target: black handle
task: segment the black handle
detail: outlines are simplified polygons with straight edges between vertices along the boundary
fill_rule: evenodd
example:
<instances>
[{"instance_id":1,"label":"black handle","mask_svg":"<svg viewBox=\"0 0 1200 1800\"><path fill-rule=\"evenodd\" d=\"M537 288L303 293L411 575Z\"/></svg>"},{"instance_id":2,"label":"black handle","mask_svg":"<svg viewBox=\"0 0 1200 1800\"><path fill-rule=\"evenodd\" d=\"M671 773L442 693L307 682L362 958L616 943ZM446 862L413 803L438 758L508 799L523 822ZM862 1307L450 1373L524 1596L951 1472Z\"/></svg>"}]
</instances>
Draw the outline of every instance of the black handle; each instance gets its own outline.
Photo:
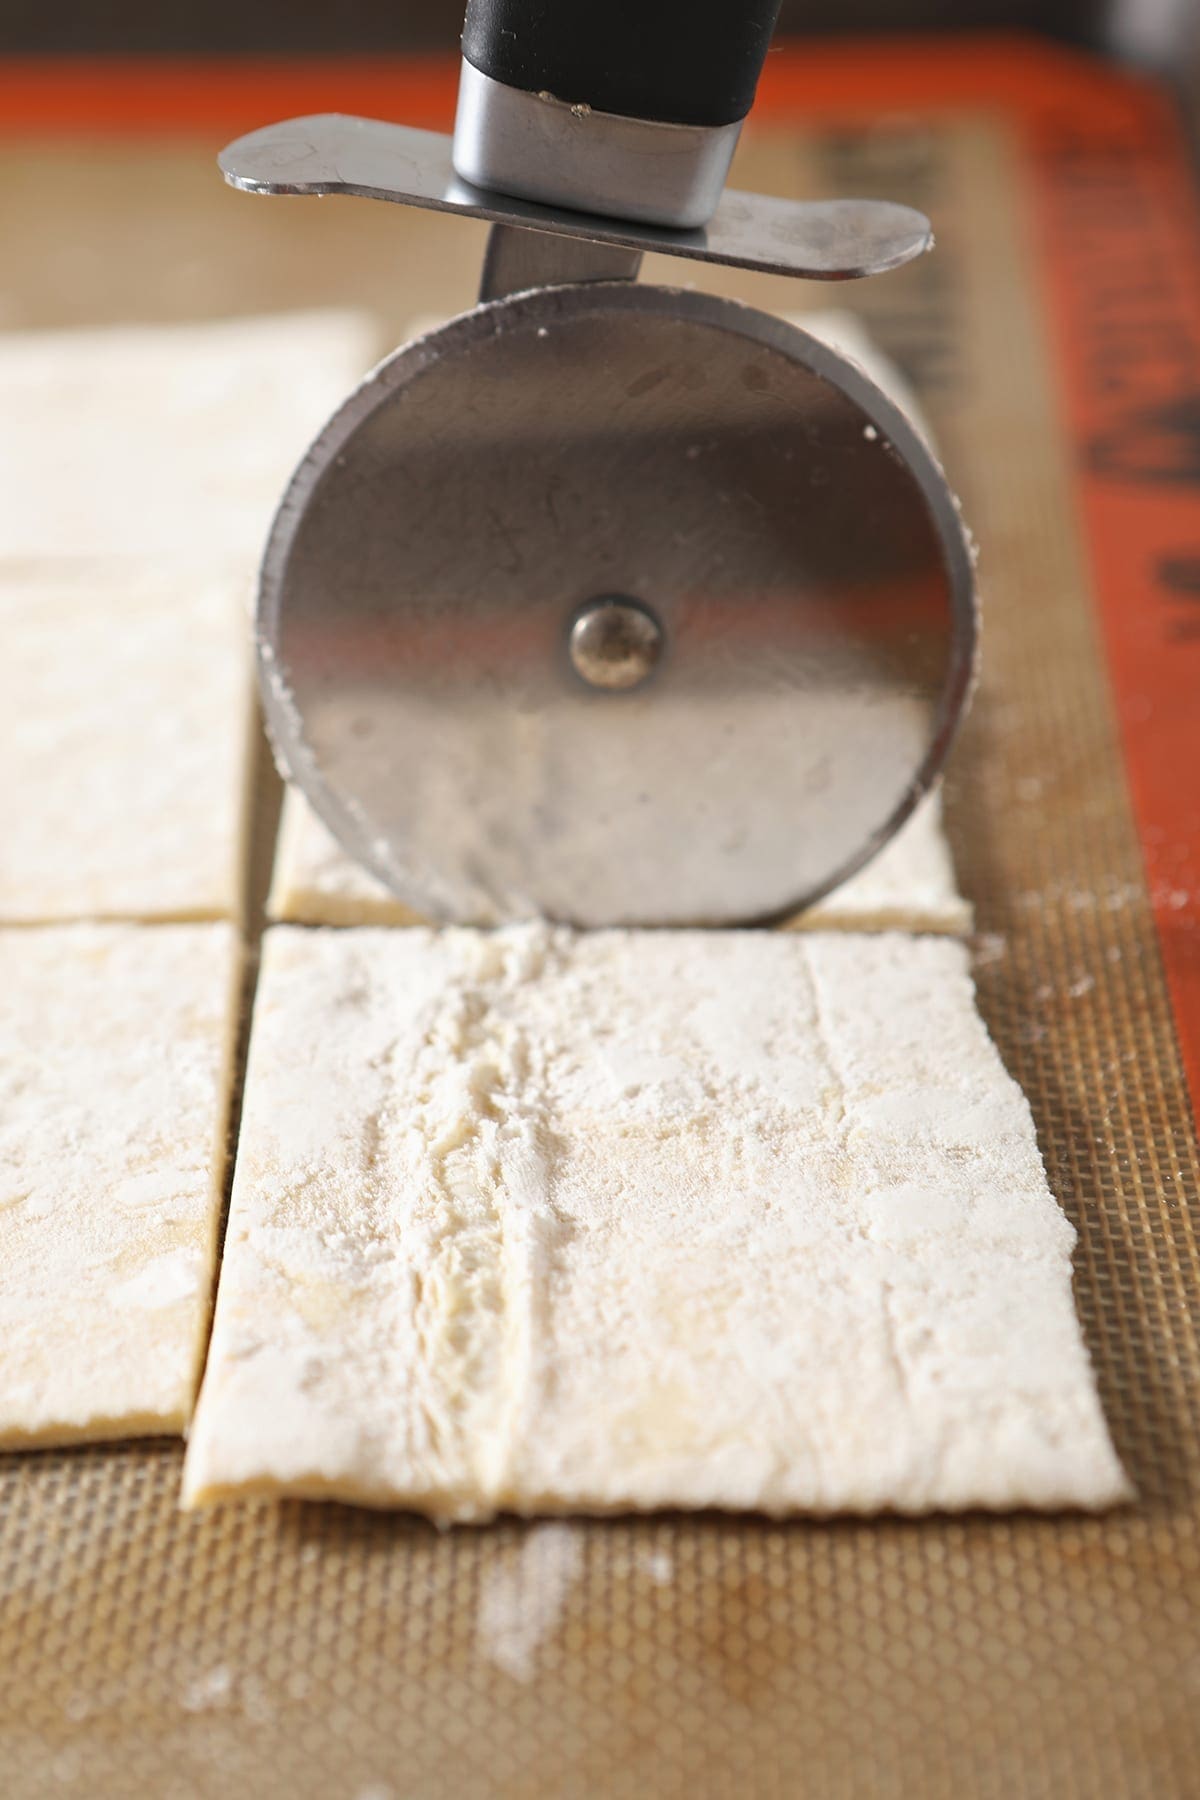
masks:
<instances>
[{"instance_id":1,"label":"black handle","mask_svg":"<svg viewBox=\"0 0 1200 1800\"><path fill-rule=\"evenodd\" d=\"M781 0L551 0L468 0L462 43L464 57L484 75L518 89L552 94L556 99L630 117L703 126L723 126L739 120L749 112Z\"/></svg>"}]
</instances>

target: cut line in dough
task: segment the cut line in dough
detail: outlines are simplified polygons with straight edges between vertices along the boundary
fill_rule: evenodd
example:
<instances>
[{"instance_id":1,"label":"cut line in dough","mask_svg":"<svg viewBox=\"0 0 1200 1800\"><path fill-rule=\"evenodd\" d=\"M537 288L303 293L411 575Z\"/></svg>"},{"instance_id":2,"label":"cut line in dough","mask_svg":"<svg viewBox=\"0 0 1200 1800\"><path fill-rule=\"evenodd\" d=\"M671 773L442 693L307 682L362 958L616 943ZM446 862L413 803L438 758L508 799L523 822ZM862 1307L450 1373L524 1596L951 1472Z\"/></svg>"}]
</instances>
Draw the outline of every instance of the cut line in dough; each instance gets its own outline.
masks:
<instances>
[{"instance_id":1,"label":"cut line in dough","mask_svg":"<svg viewBox=\"0 0 1200 1800\"><path fill-rule=\"evenodd\" d=\"M242 957L235 928L221 923L155 927L84 925L0 932L0 1448L36 1447L181 1431L191 1410L209 1322Z\"/></svg>"},{"instance_id":2,"label":"cut line in dough","mask_svg":"<svg viewBox=\"0 0 1200 1800\"><path fill-rule=\"evenodd\" d=\"M270 930L255 1013L238 1159L211 1352L185 1465L186 1504L248 1494L292 1494L419 1509L438 1519L684 1507L754 1509L773 1514L1110 1506L1130 1492L1107 1435L1071 1298L1072 1229L1047 1188L1028 1107L977 1018L964 947L950 940L756 932L571 932L534 925L500 931Z\"/></svg>"}]
</instances>

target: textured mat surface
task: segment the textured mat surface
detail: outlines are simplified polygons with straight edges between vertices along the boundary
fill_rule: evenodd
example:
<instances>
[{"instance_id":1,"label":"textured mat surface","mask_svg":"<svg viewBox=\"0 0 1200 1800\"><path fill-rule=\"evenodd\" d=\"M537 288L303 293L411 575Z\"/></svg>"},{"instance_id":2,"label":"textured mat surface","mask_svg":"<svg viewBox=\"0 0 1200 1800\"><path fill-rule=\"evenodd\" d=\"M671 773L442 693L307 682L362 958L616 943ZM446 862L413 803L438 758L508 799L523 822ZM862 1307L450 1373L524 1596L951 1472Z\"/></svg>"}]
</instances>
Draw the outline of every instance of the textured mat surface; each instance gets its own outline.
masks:
<instances>
[{"instance_id":1,"label":"textured mat surface","mask_svg":"<svg viewBox=\"0 0 1200 1800\"><path fill-rule=\"evenodd\" d=\"M750 1519L665 1519L437 1533L419 1523L331 1507L246 1505L195 1518L176 1511L181 1449L166 1444L0 1459L0 1762L12 1796L346 1796L348 1800L468 1800L472 1796L943 1796L1192 1795L1200 1746L1200 1263L1195 1142L1088 588L1014 145L999 122L759 138L744 152L742 185L888 186L935 212L937 257L854 295L883 344L920 385L981 544L987 613L985 682L949 788L949 831L977 918L976 971L983 1011L1005 1061L1030 1097L1053 1189L1078 1228L1077 1299L1118 1451L1141 1492L1137 1507L1101 1520L1023 1518L778 1527ZM311 268L304 301L328 297L322 254L338 241L338 297L386 297L402 265L393 218L382 232L367 209L225 208L198 155L165 153L142 202L148 238L172 193L191 201L201 305L275 304L282 283ZM115 149L75 185L67 155L4 156L7 210L55 203L78 261L103 245L102 206L130 206ZM34 307L49 251L12 235L11 305ZM420 308L465 301L461 261L445 294L422 272ZM221 287L214 262L227 217L236 240ZM109 270L108 302L133 307ZM180 310L180 292L164 287L161 313ZM775 288L740 289L784 305Z\"/></svg>"}]
</instances>

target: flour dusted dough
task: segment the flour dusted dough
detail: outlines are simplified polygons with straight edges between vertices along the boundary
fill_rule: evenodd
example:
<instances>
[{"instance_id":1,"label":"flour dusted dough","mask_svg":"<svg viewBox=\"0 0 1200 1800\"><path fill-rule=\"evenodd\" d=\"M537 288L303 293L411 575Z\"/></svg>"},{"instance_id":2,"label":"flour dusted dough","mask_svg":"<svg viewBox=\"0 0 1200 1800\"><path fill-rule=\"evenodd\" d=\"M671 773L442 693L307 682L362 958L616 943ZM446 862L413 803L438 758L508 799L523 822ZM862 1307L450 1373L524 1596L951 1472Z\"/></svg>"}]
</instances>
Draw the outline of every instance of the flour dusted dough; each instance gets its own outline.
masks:
<instances>
[{"instance_id":1,"label":"flour dusted dough","mask_svg":"<svg viewBox=\"0 0 1200 1800\"><path fill-rule=\"evenodd\" d=\"M179 1431L190 1413L208 1318L221 1193L240 954L233 926L210 924L147 928L87 925L0 932L0 1448Z\"/></svg>"},{"instance_id":2,"label":"flour dusted dough","mask_svg":"<svg viewBox=\"0 0 1200 1800\"><path fill-rule=\"evenodd\" d=\"M1107 1436L1070 1295L1071 1228L1047 1190L1027 1103L1003 1069L975 1012L964 948L950 940L757 933L571 933L535 925L500 932L269 932L254 1025L237 1171L211 1355L187 1458L186 1499L194 1504L237 1493L291 1493L418 1508L442 1519L671 1506L753 1508L774 1513L1109 1505L1129 1491Z\"/></svg>"},{"instance_id":3,"label":"flour dusted dough","mask_svg":"<svg viewBox=\"0 0 1200 1800\"><path fill-rule=\"evenodd\" d=\"M289 786L285 796L267 911L269 918L278 922L318 925L413 925L420 917L393 895L386 886L343 850L298 789Z\"/></svg>"},{"instance_id":4,"label":"flour dusted dough","mask_svg":"<svg viewBox=\"0 0 1200 1800\"><path fill-rule=\"evenodd\" d=\"M228 552L258 556L280 491L311 438L366 370L375 348L373 331L360 315L322 311L208 324L0 334L0 557L147 555L195 550L211 556Z\"/></svg>"},{"instance_id":5,"label":"flour dusted dough","mask_svg":"<svg viewBox=\"0 0 1200 1800\"><path fill-rule=\"evenodd\" d=\"M238 916L241 907L242 857L253 712L247 578L224 569L201 574L186 563L59 563L0 568L0 764L10 775L0 787L0 925L97 917L153 920Z\"/></svg>"}]
</instances>

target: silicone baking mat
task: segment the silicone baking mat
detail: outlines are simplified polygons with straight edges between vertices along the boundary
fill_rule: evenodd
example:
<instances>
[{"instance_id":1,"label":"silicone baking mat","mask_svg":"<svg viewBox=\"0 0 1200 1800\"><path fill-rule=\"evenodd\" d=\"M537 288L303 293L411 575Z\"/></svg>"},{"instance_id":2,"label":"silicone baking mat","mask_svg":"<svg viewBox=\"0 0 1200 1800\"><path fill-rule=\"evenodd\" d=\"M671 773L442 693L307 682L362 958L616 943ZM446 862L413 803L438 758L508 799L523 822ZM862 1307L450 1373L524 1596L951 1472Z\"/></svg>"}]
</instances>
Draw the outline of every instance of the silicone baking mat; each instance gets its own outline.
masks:
<instances>
[{"instance_id":1,"label":"silicone baking mat","mask_svg":"<svg viewBox=\"0 0 1200 1800\"><path fill-rule=\"evenodd\" d=\"M245 1504L195 1518L177 1512L181 1448L168 1442L0 1459L0 1789L7 1795L469 1800L473 1796L1056 1796L1189 1796L1200 1792L1200 1418L1196 1151L1185 1068L1200 1076L1200 304L1190 180L1171 113L1157 93L1124 76L1017 43L775 55L738 176L783 191L869 188L926 206L939 228L937 255L881 282L831 295L860 309L921 390L982 548L987 673L949 784L949 830L978 921L974 960L983 1012L1009 1067L1030 1096L1053 1188L1078 1228L1077 1299L1117 1446L1140 1492L1136 1507L1100 1520L1026 1517L785 1525L709 1516L456 1530L331 1506ZM448 68L77 68L0 69L4 324L189 316L325 301L372 305L395 331L409 315L469 304L481 243L472 228L359 203L267 203L224 194L210 167L221 134L320 105L446 123L454 79ZM769 306L797 306L794 289L746 279L723 284Z\"/></svg>"}]
</instances>

